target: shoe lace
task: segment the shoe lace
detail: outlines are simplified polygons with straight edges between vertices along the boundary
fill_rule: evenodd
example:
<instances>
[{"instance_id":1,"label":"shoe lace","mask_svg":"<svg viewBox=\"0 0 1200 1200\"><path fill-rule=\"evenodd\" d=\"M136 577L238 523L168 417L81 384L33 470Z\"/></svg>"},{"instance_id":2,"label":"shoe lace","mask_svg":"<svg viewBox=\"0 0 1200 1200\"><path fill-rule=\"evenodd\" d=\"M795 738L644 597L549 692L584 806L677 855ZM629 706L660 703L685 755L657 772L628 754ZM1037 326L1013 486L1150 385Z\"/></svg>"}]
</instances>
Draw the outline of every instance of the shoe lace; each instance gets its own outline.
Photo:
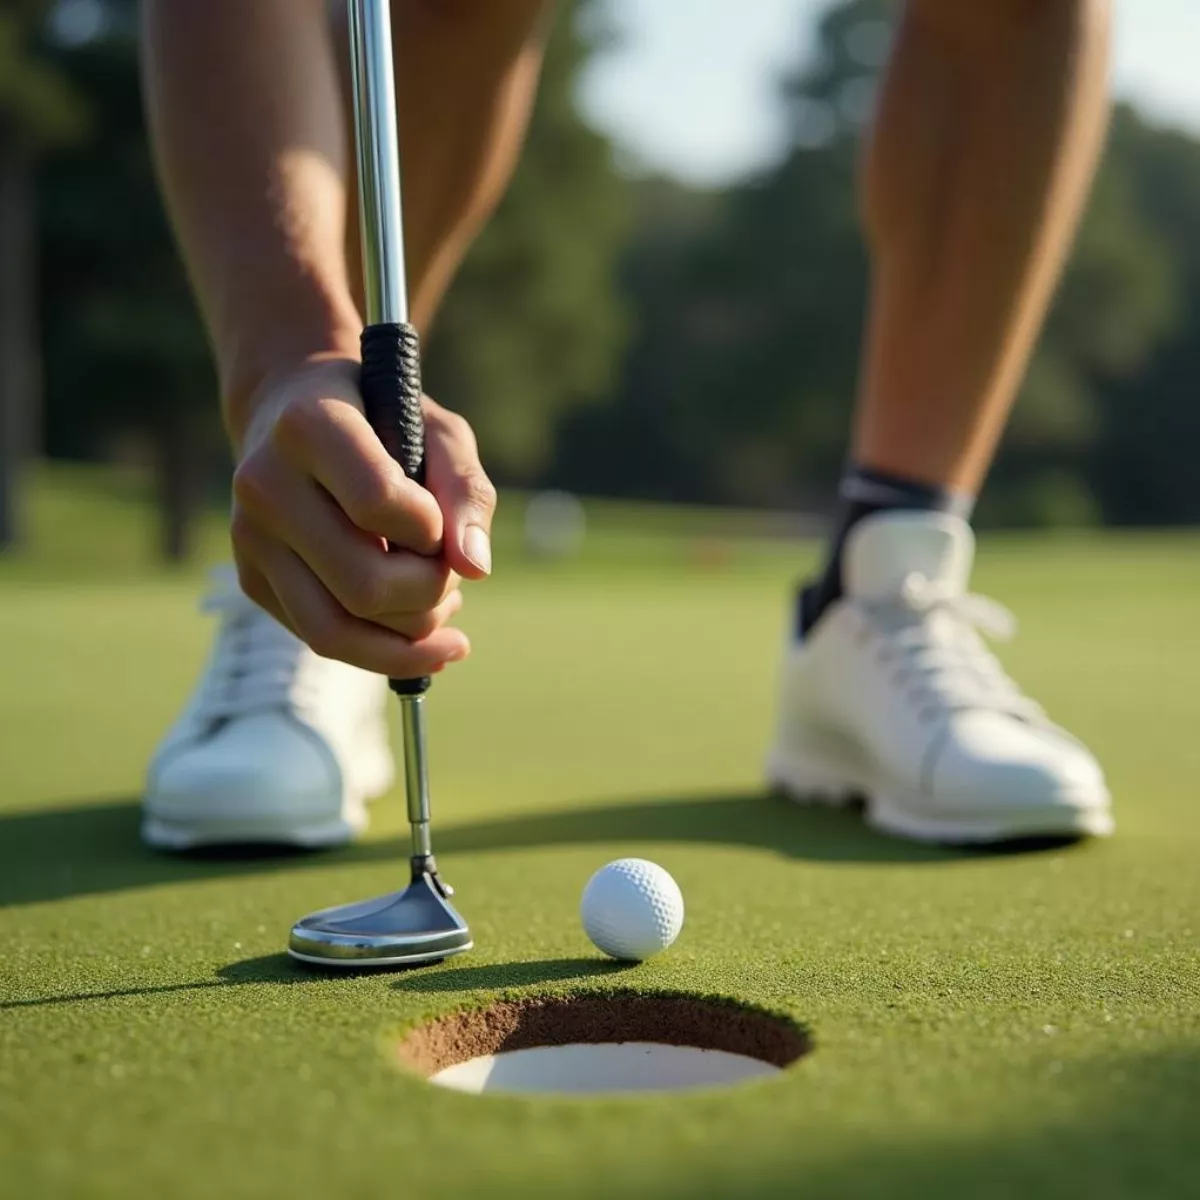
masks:
<instances>
[{"instance_id":1,"label":"shoe lace","mask_svg":"<svg viewBox=\"0 0 1200 1200\"><path fill-rule=\"evenodd\" d=\"M955 711L981 709L1006 713L1030 722L1045 722L1044 710L1020 690L986 646L980 631L998 640L1009 640L1016 632L1016 620L1006 608L988 597L965 593L947 582L931 580L919 573L909 573L894 596L864 605L872 619L869 625L884 637L878 656L880 663L892 667L891 680L905 689L909 700L916 705L919 719L926 722Z\"/></svg>"},{"instance_id":2,"label":"shoe lace","mask_svg":"<svg viewBox=\"0 0 1200 1200\"><path fill-rule=\"evenodd\" d=\"M201 602L201 610L218 616L220 622L214 647L196 704L203 719L221 721L251 712L282 708L293 709L305 706L316 686L314 663L319 661L299 639L243 594L231 568L220 568L212 573L210 589Z\"/></svg>"}]
</instances>

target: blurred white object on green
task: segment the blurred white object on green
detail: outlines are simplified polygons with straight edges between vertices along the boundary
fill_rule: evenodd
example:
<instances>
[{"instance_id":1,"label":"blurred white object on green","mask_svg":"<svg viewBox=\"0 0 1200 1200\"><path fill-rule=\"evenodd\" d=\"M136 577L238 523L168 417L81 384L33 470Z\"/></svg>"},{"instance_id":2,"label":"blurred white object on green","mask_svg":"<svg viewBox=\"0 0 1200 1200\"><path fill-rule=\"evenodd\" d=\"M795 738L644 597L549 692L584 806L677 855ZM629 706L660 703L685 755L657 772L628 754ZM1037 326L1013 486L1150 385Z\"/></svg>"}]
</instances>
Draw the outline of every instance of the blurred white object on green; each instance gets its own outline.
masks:
<instances>
[{"instance_id":1,"label":"blurred white object on green","mask_svg":"<svg viewBox=\"0 0 1200 1200\"><path fill-rule=\"evenodd\" d=\"M582 548L586 533L586 514L583 504L572 494L557 489L535 493L527 502L524 523L524 540L527 554L540 558L561 558L578 554Z\"/></svg>"}]
</instances>

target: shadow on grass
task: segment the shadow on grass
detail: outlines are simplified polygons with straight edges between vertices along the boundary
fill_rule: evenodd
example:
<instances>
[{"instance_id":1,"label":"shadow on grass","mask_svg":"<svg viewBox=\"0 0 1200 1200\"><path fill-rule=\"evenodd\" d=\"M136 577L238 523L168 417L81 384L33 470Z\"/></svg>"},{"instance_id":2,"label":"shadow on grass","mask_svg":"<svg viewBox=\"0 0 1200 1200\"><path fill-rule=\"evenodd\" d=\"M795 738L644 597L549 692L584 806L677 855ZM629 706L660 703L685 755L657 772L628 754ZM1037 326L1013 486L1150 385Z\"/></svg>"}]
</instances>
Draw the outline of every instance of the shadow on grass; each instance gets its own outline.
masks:
<instances>
[{"instance_id":1,"label":"shadow on grass","mask_svg":"<svg viewBox=\"0 0 1200 1200\"><path fill-rule=\"evenodd\" d=\"M314 984L365 976L396 976L394 987L400 990L432 994L489 989L493 990L619 974L636 965L597 958L567 958L447 968L434 963L426 966L324 970L295 961L282 952L233 962L217 970L217 978L174 984L72 992L0 1002L0 1011L65 1005L262 984Z\"/></svg>"},{"instance_id":2,"label":"shadow on grass","mask_svg":"<svg viewBox=\"0 0 1200 1200\"><path fill-rule=\"evenodd\" d=\"M226 851L180 856L161 855L147 848L139 839L140 805L135 799L120 799L68 808L0 815L0 907L191 880L288 870L325 860L312 852L284 851L269 847L240 847Z\"/></svg>"},{"instance_id":3,"label":"shadow on grass","mask_svg":"<svg viewBox=\"0 0 1200 1200\"><path fill-rule=\"evenodd\" d=\"M884 1126L867 1123L861 1136L847 1136L841 1127L823 1144L780 1138L741 1158L699 1145L679 1166L677 1180L655 1185L656 1200L682 1200L735 1196L740 1200L779 1200L796 1196L918 1198L922 1200L1059 1200L1064 1197L1086 1197L1090 1200L1171 1200L1197 1195L1196 1080L1200 1078L1200 1054L1195 1047L1179 1045L1167 1050L1138 1054L1112 1047L1089 1060L1060 1064L1061 1074L1037 1073L1030 1065L1001 1067L994 1104L994 1126L946 1111L944 1124L916 1125L912 1112L902 1110L899 1123L905 1131L888 1135ZM572 1200L608 1200L612 1182L601 1180L594 1186L571 1188ZM966 1111L980 1112L977 1100Z\"/></svg>"},{"instance_id":4,"label":"shadow on grass","mask_svg":"<svg viewBox=\"0 0 1200 1200\"><path fill-rule=\"evenodd\" d=\"M435 834L439 857L537 847L605 843L633 852L643 843L666 842L744 846L802 860L856 863L940 864L980 855L1062 848L1063 840L1015 843L986 850L928 846L888 837L866 827L857 811L797 806L772 795L746 794L689 796L570 807L555 812L501 817L461 824L439 824ZM356 863L402 863L408 855L407 838L368 841L333 851L282 850L276 847L243 847L175 855L155 853L138 841L139 807L137 800L121 799L69 808L0 815L0 907L186 881L285 872Z\"/></svg>"},{"instance_id":5,"label":"shadow on grass","mask_svg":"<svg viewBox=\"0 0 1200 1200\"><path fill-rule=\"evenodd\" d=\"M277 984L309 983L322 977L318 972L308 970L282 952L233 962L219 969L216 978L176 984L147 986L68 993L0 1002L0 1011L6 1010L101 1001L131 997L140 997L268 983ZM343 971L337 974L325 972L324 978L331 979L368 972Z\"/></svg>"},{"instance_id":6,"label":"shadow on grass","mask_svg":"<svg viewBox=\"0 0 1200 1200\"><path fill-rule=\"evenodd\" d=\"M217 971L218 978L184 983L77 992L0 1002L0 1011L6 1010L59 1005L206 990L259 982L301 982L300 976L295 964L282 953L235 962Z\"/></svg>"},{"instance_id":7,"label":"shadow on grass","mask_svg":"<svg viewBox=\"0 0 1200 1200\"><path fill-rule=\"evenodd\" d=\"M773 794L746 793L731 795L704 795L572 808L451 826L437 833L439 856L527 847L593 843L654 842L721 844L759 849L801 860L856 863L945 863L970 858L1062 848L1074 839L1025 839L987 848L940 846L912 842L879 833L865 824L859 809L798 805Z\"/></svg>"},{"instance_id":8,"label":"shadow on grass","mask_svg":"<svg viewBox=\"0 0 1200 1200\"><path fill-rule=\"evenodd\" d=\"M148 996L219 988L229 985L219 980L206 980L197 982L85 992L75 992L0 1002L0 1011L102 1001L122 998Z\"/></svg>"}]
</instances>

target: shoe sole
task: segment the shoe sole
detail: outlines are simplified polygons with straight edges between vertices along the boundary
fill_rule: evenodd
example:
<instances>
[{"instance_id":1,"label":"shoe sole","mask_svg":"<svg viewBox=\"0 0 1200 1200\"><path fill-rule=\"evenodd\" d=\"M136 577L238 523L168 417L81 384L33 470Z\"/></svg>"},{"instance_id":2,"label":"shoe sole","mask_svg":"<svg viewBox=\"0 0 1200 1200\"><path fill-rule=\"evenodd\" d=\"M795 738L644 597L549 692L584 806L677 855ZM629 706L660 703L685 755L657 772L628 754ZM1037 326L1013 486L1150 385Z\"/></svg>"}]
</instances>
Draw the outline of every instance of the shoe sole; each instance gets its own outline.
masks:
<instances>
[{"instance_id":1,"label":"shoe sole","mask_svg":"<svg viewBox=\"0 0 1200 1200\"><path fill-rule=\"evenodd\" d=\"M824 754L806 754L802 757L775 751L768 758L767 775L770 785L792 802L804 805L821 804L832 807L848 807L861 800L866 823L880 832L922 842L953 845L988 844L1032 838L1104 837L1113 834L1114 820L1107 806L1058 803L1001 815L985 812L966 816L914 815L912 804L869 777L869 773Z\"/></svg>"},{"instance_id":2,"label":"shoe sole","mask_svg":"<svg viewBox=\"0 0 1200 1200\"><path fill-rule=\"evenodd\" d=\"M367 765L358 778L365 782L362 793L345 798L337 817L324 816L298 821L294 815L283 812L231 819L171 820L148 811L144 813L141 828L142 841L155 849L180 852L209 847L248 845L294 847L300 849L334 848L352 842L368 825L367 805L391 789L395 776L394 765L390 755L367 749L360 754L359 763Z\"/></svg>"},{"instance_id":3,"label":"shoe sole","mask_svg":"<svg viewBox=\"0 0 1200 1200\"><path fill-rule=\"evenodd\" d=\"M141 834L143 841L153 848L172 851L184 851L206 847L242 845L272 845L311 849L336 847L349 843L366 827L367 817L360 807L355 815L299 823L285 815L242 820L191 822L174 822L148 815L143 820Z\"/></svg>"}]
</instances>

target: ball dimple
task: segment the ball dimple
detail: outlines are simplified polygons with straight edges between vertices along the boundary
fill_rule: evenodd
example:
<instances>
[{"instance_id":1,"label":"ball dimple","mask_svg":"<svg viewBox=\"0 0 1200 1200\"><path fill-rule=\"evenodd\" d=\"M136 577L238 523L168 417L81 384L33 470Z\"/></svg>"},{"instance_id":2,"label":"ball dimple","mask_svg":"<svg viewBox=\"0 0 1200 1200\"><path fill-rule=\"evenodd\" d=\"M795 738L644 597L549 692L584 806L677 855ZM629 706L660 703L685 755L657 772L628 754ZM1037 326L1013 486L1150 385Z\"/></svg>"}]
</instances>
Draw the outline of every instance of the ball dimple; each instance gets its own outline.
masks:
<instances>
[{"instance_id":1,"label":"ball dimple","mask_svg":"<svg viewBox=\"0 0 1200 1200\"><path fill-rule=\"evenodd\" d=\"M680 889L669 873L659 865L643 859L627 858L614 861L599 869L590 879L584 890L581 903L581 917L587 935L598 948L613 958L640 961L670 946L679 934L683 922L684 906Z\"/></svg>"}]
</instances>

